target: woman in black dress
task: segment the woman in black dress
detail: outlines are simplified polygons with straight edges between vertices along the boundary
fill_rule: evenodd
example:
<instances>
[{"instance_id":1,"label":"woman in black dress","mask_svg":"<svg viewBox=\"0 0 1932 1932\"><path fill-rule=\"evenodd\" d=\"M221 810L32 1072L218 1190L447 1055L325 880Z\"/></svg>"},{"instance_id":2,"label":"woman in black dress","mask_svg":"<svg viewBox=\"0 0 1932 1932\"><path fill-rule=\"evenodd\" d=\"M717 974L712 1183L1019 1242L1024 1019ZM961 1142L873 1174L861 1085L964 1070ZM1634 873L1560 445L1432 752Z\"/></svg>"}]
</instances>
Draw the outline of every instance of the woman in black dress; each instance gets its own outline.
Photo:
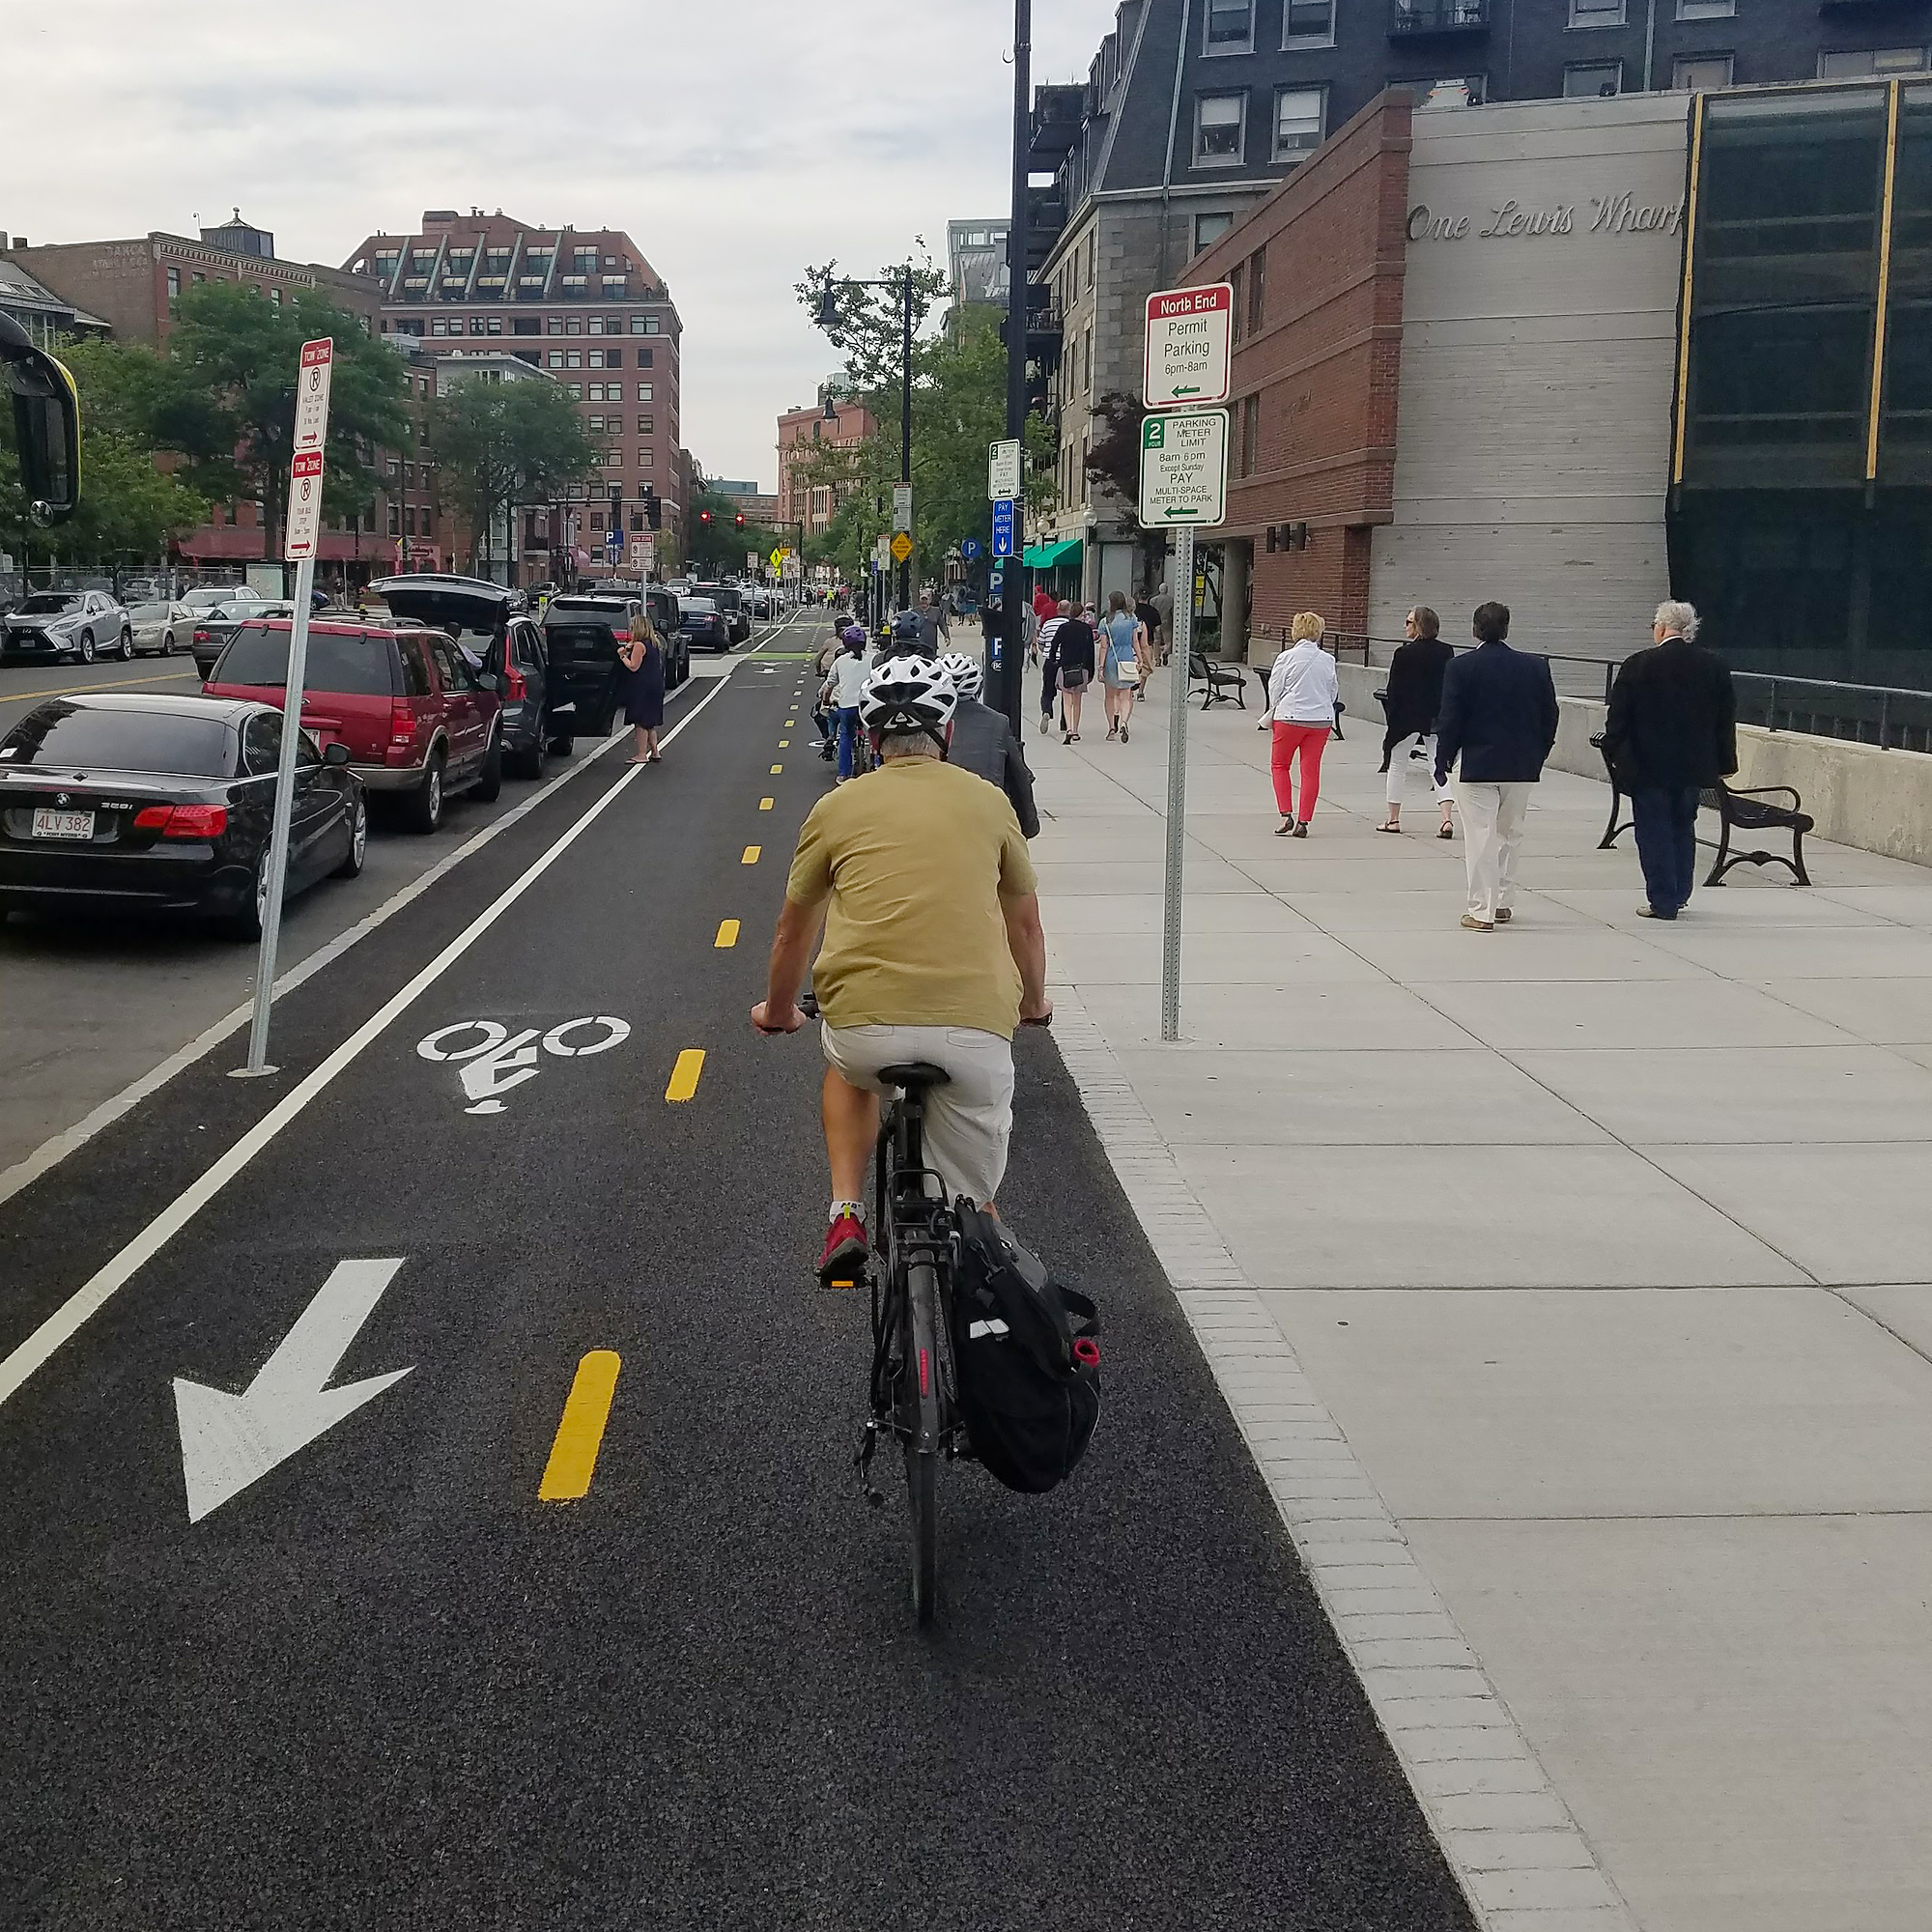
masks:
<instances>
[{"instance_id":1,"label":"woman in black dress","mask_svg":"<svg viewBox=\"0 0 1932 1932\"><path fill-rule=\"evenodd\" d=\"M1448 789L1434 785L1435 722L1441 699L1444 672L1454 654L1450 645L1440 639L1437 613L1426 607L1416 607L1406 614L1405 642L1394 654L1382 697L1387 720L1382 769L1387 775L1385 821L1376 829L1388 834L1400 834L1403 788L1411 764L1420 764L1440 809L1439 839L1453 838L1452 796Z\"/></svg>"},{"instance_id":2,"label":"woman in black dress","mask_svg":"<svg viewBox=\"0 0 1932 1932\"><path fill-rule=\"evenodd\" d=\"M635 732L634 755L627 762L637 764L661 762L657 736L663 723L665 696L664 655L648 616L640 611L633 617L629 639L618 654L625 672L624 700L626 715Z\"/></svg>"}]
</instances>

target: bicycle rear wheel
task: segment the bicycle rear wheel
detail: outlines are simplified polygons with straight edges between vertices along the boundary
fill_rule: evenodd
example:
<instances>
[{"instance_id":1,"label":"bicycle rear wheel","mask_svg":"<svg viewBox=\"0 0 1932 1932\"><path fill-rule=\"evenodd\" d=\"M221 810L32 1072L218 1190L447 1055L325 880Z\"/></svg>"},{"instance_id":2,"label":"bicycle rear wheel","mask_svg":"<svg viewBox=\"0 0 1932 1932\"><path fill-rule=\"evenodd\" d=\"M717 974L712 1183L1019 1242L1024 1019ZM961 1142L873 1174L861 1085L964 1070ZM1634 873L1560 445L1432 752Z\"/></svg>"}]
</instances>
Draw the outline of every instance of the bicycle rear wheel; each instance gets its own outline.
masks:
<instances>
[{"instance_id":1,"label":"bicycle rear wheel","mask_svg":"<svg viewBox=\"0 0 1932 1932\"><path fill-rule=\"evenodd\" d=\"M916 1621L923 1627L931 1622L936 1603L937 1570L937 1467L941 1453L944 1406L938 1324L940 1303L937 1271L930 1260L913 1260L907 1267L907 1303L911 1321L901 1381L901 1432L905 1446L912 1551L912 1595Z\"/></svg>"}]
</instances>

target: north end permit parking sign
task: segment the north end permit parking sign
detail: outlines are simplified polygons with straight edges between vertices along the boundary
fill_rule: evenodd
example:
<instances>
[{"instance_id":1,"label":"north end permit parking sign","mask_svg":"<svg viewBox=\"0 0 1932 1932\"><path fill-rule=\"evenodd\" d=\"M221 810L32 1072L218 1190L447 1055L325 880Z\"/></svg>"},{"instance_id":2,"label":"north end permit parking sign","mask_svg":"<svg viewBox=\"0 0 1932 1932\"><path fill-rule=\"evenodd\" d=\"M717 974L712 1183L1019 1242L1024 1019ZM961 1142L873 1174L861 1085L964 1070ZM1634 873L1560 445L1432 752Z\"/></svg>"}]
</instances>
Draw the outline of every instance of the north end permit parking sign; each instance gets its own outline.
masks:
<instances>
[{"instance_id":1,"label":"north end permit parking sign","mask_svg":"<svg viewBox=\"0 0 1932 1932\"><path fill-rule=\"evenodd\" d=\"M1231 332L1234 298L1232 286L1224 282L1198 288L1158 291L1147 298L1144 402L1151 409L1189 407L1226 401L1231 391Z\"/></svg>"}]
</instances>

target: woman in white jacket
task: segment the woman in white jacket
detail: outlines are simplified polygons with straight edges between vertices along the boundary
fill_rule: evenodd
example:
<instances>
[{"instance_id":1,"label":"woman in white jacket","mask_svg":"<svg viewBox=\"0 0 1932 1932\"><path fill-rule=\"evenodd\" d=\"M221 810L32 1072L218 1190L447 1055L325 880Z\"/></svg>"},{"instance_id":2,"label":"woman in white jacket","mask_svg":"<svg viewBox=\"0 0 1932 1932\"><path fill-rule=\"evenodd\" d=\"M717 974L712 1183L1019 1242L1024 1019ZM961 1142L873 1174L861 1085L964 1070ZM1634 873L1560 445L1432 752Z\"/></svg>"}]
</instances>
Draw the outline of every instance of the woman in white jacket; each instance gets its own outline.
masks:
<instances>
[{"instance_id":1,"label":"woman in white jacket","mask_svg":"<svg viewBox=\"0 0 1932 1932\"><path fill-rule=\"evenodd\" d=\"M1283 818L1275 836L1306 838L1319 794L1321 757L1334 724L1339 683L1334 661L1320 642L1325 629L1324 620L1315 612L1300 612L1292 619L1293 645L1278 656L1269 673L1268 692L1272 740L1271 773L1277 805ZM1293 767L1297 755L1300 763L1300 797L1297 814Z\"/></svg>"}]
</instances>

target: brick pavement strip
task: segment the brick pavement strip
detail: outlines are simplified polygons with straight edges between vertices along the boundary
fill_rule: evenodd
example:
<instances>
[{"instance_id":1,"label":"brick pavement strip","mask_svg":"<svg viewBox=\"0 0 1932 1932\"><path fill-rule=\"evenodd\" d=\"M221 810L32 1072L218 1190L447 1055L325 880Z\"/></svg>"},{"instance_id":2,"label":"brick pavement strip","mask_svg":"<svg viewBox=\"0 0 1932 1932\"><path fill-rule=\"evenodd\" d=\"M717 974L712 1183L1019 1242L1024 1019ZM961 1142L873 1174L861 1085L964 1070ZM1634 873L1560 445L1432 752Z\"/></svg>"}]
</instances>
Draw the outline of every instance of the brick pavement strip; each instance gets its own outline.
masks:
<instances>
[{"instance_id":1,"label":"brick pavement strip","mask_svg":"<svg viewBox=\"0 0 1932 1932\"><path fill-rule=\"evenodd\" d=\"M1296 1548L1461 1886L1485 1932L1635 1932L1635 1924L1406 1541L1400 1529L1284 1337L1192 1192L1074 987L1055 984L1055 1037L1064 1059Z\"/></svg>"}]
</instances>

